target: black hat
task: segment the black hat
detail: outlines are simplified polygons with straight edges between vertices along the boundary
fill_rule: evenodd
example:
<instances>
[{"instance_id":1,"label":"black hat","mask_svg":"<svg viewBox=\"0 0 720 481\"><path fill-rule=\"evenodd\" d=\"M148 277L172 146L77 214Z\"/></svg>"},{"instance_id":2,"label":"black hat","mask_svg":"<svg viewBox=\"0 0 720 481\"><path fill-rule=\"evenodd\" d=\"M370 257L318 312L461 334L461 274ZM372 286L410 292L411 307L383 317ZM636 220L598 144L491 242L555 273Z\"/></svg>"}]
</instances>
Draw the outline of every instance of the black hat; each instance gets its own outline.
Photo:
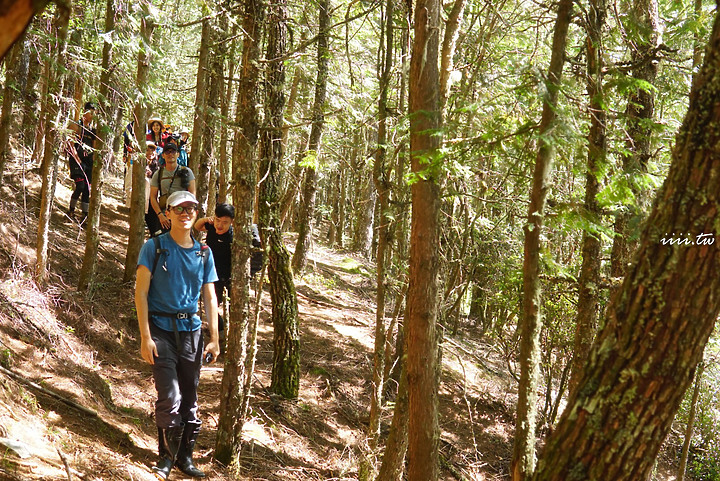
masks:
<instances>
[{"instance_id":1,"label":"black hat","mask_svg":"<svg viewBox=\"0 0 720 481\"><path fill-rule=\"evenodd\" d=\"M163 148L163 152L168 151L173 151L178 152L178 148L175 144L167 142L166 143Z\"/></svg>"},{"instance_id":2,"label":"black hat","mask_svg":"<svg viewBox=\"0 0 720 481\"><path fill-rule=\"evenodd\" d=\"M86 111L91 110L96 110L96 107L94 103L92 102L86 102L84 106L84 110Z\"/></svg>"}]
</instances>

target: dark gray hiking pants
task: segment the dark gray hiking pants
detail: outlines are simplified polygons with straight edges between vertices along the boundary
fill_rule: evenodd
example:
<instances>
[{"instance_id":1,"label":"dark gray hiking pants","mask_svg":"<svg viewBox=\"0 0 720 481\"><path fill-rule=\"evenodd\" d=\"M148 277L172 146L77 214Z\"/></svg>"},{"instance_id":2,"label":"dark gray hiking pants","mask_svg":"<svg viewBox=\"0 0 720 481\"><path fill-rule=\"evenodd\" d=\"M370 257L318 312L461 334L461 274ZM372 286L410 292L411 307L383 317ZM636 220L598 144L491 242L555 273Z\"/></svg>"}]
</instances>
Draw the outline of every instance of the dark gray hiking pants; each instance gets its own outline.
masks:
<instances>
[{"instance_id":1,"label":"dark gray hiking pants","mask_svg":"<svg viewBox=\"0 0 720 481\"><path fill-rule=\"evenodd\" d=\"M158 397L155 407L156 421L158 428L168 428L178 426L184 422L200 422L197 417L198 399L197 393L203 349L203 337L200 329L193 332L179 331L179 335L181 350L176 349L176 342L175 333L159 329L151 320L150 324L151 336L156 345L158 353L153 366L153 374Z\"/></svg>"}]
</instances>

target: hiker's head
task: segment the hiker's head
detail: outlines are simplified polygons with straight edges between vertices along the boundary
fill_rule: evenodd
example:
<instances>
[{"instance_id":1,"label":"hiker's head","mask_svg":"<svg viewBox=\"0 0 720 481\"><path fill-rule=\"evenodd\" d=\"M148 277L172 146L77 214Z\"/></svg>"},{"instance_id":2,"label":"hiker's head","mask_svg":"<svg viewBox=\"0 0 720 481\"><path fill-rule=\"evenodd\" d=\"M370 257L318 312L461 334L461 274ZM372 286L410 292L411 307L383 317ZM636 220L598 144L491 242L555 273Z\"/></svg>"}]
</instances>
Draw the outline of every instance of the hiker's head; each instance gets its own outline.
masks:
<instances>
[{"instance_id":1,"label":"hiker's head","mask_svg":"<svg viewBox=\"0 0 720 481\"><path fill-rule=\"evenodd\" d=\"M155 134L159 134L162 131L163 127L163 123L161 119L156 117L155 117L148 120L148 129Z\"/></svg>"},{"instance_id":2,"label":"hiker's head","mask_svg":"<svg viewBox=\"0 0 720 481\"><path fill-rule=\"evenodd\" d=\"M157 145L152 142L147 142L146 153L146 159L150 160L154 158L155 158L156 146Z\"/></svg>"},{"instance_id":3,"label":"hiker's head","mask_svg":"<svg viewBox=\"0 0 720 481\"><path fill-rule=\"evenodd\" d=\"M221 235L229 231L233 221L235 213L235 209L231 204L221 203L215 207L215 218L213 224L217 233Z\"/></svg>"},{"instance_id":4,"label":"hiker's head","mask_svg":"<svg viewBox=\"0 0 720 481\"><path fill-rule=\"evenodd\" d=\"M185 128L181 128L179 132L180 137L181 141L185 142L188 140L189 136L189 131Z\"/></svg>"},{"instance_id":5,"label":"hiker's head","mask_svg":"<svg viewBox=\"0 0 720 481\"><path fill-rule=\"evenodd\" d=\"M198 207L199 205L194 195L188 191L178 191L171 194L167 200L167 212L172 225L179 225L187 229L191 229L197 214Z\"/></svg>"},{"instance_id":6,"label":"hiker's head","mask_svg":"<svg viewBox=\"0 0 720 481\"><path fill-rule=\"evenodd\" d=\"M167 142L163 149L163 157L165 160L166 164L172 164L173 169L176 161L177 163L178 155L178 148L175 144Z\"/></svg>"},{"instance_id":7,"label":"hiker's head","mask_svg":"<svg viewBox=\"0 0 720 481\"><path fill-rule=\"evenodd\" d=\"M94 116L96 109L95 104L92 102L86 102L84 106L84 110L83 117L86 121L92 120Z\"/></svg>"}]
</instances>

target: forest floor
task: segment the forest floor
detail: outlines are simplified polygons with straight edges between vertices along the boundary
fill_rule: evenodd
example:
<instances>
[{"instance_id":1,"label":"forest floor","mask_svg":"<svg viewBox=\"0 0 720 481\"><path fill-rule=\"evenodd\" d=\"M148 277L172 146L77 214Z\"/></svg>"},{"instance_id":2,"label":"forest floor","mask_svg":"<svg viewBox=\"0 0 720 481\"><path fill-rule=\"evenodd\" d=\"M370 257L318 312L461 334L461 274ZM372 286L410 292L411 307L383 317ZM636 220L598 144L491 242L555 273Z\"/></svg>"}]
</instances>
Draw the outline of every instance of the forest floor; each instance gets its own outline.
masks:
<instances>
[{"instance_id":1,"label":"forest floor","mask_svg":"<svg viewBox=\"0 0 720 481\"><path fill-rule=\"evenodd\" d=\"M33 281L40 180L38 169L24 169L22 162L8 164L0 195L0 367L0 480L150 480L157 447L154 408L155 393L150 367L140 359L137 323L134 314L133 283L122 283L129 213L120 200L122 180L112 175L106 178L97 276L90 292L79 292L76 287L85 245L84 231L64 214L69 201L71 182L61 166L51 224L49 286L41 291ZM364 450L372 372L374 308L374 266L352 253L330 250L316 239L307 271L297 282L301 337L301 383L298 401L280 401L268 394L272 354L272 327L269 321L269 294L264 291L259 329L259 346L249 418L245 425L240 478L232 478L224 467L212 461L223 366L219 362L202 368L199 392L203 428L196 447L196 463L213 480L355 480ZM512 447L516 383L495 347L475 338L469 325L453 336L446 333L440 399L442 480L506 480ZM670 481L672 468L664 462L656 479ZM390 401L383 417L383 434L388 431L393 407ZM175 469L170 479L190 479ZM47 394L43 389L59 394L65 401Z\"/></svg>"}]
</instances>

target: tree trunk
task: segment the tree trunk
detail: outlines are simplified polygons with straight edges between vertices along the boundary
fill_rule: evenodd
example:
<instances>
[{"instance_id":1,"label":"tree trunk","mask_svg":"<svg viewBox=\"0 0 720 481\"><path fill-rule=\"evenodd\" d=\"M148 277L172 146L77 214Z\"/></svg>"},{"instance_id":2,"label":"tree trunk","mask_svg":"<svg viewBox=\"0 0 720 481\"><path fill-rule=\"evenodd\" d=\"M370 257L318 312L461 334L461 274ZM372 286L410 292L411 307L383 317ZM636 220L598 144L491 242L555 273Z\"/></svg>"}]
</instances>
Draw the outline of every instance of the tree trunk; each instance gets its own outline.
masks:
<instances>
[{"instance_id":1,"label":"tree trunk","mask_svg":"<svg viewBox=\"0 0 720 481\"><path fill-rule=\"evenodd\" d=\"M134 279L140 250L143 244L144 236L145 191L146 187L144 154L146 149L146 139L144 126L147 118L148 108L146 102L148 98L148 75L150 70L151 46L155 24L147 9L147 4L143 4L141 19L141 48L138 54L138 62L136 84L139 91L137 98L139 99L134 108L135 135L139 150L136 160L133 164L132 181L132 190L129 220L128 244L125 261L124 282L128 282Z\"/></svg>"},{"instance_id":2,"label":"tree trunk","mask_svg":"<svg viewBox=\"0 0 720 481\"><path fill-rule=\"evenodd\" d=\"M373 169L373 179L379 206L379 218L377 232L378 238L376 256L376 316L373 369L373 379L368 433L372 449L376 449L380 434L380 418L382 414L385 362L386 327L385 329L386 266L387 252L390 247L389 230L388 226L391 221L389 200L390 192L390 173L387 160L387 101L393 57L393 0L387 0L385 9L384 40L385 57L380 72L380 94L378 104L378 142ZM384 43L381 41L381 51Z\"/></svg>"},{"instance_id":3,"label":"tree trunk","mask_svg":"<svg viewBox=\"0 0 720 481\"><path fill-rule=\"evenodd\" d=\"M2 3L3 10L0 19L0 29L3 33L0 37L0 59L3 59L13 44L23 33L31 21L34 15L42 11L49 2L49 0L35 0L31 1L23 0L9 0ZM71 0L62 0L55 3L64 4L61 8L66 8L66 6L71 4Z\"/></svg>"},{"instance_id":4,"label":"tree trunk","mask_svg":"<svg viewBox=\"0 0 720 481\"><path fill-rule=\"evenodd\" d=\"M23 98L23 117L21 127L24 146L31 150L35 148L35 130L39 123L39 117L38 113L40 109L38 89L42 65L39 56L39 54L31 40L26 40L28 60L28 76L22 96Z\"/></svg>"},{"instance_id":5,"label":"tree trunk","mask_svg":"<svg viewBox=\"0 0 720 481\"><path fill-rule=\"evenodd\" d=\"M3 93L2 110L0 117L0 183L2 185L6 162L11 156L10 138L13 127L11 123L15 101L15 91L17 90L19 78L17 70L23 50L23 42L18 41L10 50L6 57L6 72L4 89Z\"/></svg>"},{"instance_id":6,"label":"tree trunk","mask_svg":"<svg viewBox=\"0 0 720 481\"><path fill-rule=\"evenodd\" d=\"M698 367L695 377L695 383L693 391L685 434L685 438L682 447L678 471L676 481L682 481L684 480L689 452L689 448L691 443L697 410L697 404L699 397L701 387L704 368L702 361L701 361Z\"/></svg>"},{"instance_id":7,"label":"tree trunk","mask_svg":"<svg viewBox=\"0 0 720 481\"><path fill-rule=\"evenodd\" d=\"M719 170L720 111L714 107L720 103L720 20L716 17L705 62L693 85L688 112L678 133L668 176L655 201L653 210L644 227L639 246L621 288L608 307L605 324L594 343L590 355L590 361L555 430L548 440L534 480L610 479L618 481L642 480L647 477L695 371L720 311L720 279L717 275L720 265L720 252L714 243L717 235L717 207L720 203ZM667 235L673 232L687 233L687 237L669 244Z\"/></svg>"},{"instance_id":8,"label":"tree trunk","mask_svg":"<svg viewBox=\"0 0 720 481\"><path fill-rule=\"evenodd\" d=\"M397 397L395 403L395 408L393 414L393 418L380 469L376 481L401 481L403 472L405 456L407 451L408 443L408 424L409 420L407 375L405 365L406 363L401 361L401 371Z\"/></svg>"},{"instance_id":9,"label":"tree trunk","mask_svg":"<svg viewBox=\"0 0 720 481\"><path fill-rule=\"evenodd\" d=\"M357 179L355 201L356 218L354 235L353 240L353 250L360 253L366 258L370 258L371 254L373 236L374 216L376 198L374 186L367 173L368 167L363 159L358 162L360 168L354 169ZM364 144L358 145L357 152L357 157L362 157Z\"/></svg>"},{"instance_id":10,"label":"tree trunk","mask_svg":"<svg viewBox=\"0 0 720 481\"><path fill-rule=\"evenodd\" d=\"M540 239L544 218L544 211L554 149L552 137L555 124L557 100L564 61L567 33L572 14L573 0L560 0L556 20L548 78L546 82L547 93L543 103L543 109L538 138L540 145L536 159L527 222L524 228L523 301L523 314L519 323L520 341L519 363L521 372L520 378L516 424L511 472L512 481L523 481L532 475L535 464L536 422L539 361L539 339L542 322L541 309L540 261L541 245Z\"/></svg>"},{"instance_id":11,"label":"tree trunk","mask_svg":"<svg viewBox=\"0 0 720 481\"><path fill-rule=\"evenodd\" d=\"M220 15L216 25L212 26L210 52L210 57L207 63L208 68L205 78L207 89L204 105L205 110L202 131L201 150L196 152L201 155L196 161L197 170L192 171L196 175L197 198L204 211L213 214L211 209L216 199L209 199L208 194L211 192L215 193L215 168L216 164L214 140L218 122L219 101L223 91L224 63L227 52L226 32L228 27L228 20L226 15Z\"/></svg>"},{"instance_id":12,"label":"tree trunk","mask_svg":"<svg viewBox=\"0 0 720 481\"><path fill-rule=\"evenodd\" d=\"M440 79L441 103L443 114L446 109L450 86L450 77L453 70L453 58L463 16L464 11L468 0L455 0L453 6L446 22L441 57Z\"/></svg>"},{"instance_id":13,"label":"tree trunk","mask_svg":"<svg viewBox=\"0 0 720 481\"><path fill-rule=\"evenodd\" d=\"M110 159L113 153L108 138L112 121L113 110L108 98L111 77L110 64L112 60L112 43L105 41L103 47L99 93L100 109L98 119L98 134L95 144L94 162L92 169L92 181L89 211L86 227L86 241L84 257L79 279L78 287L80 291L87 290L95 273L97 263L102 196L105 159ZM111 35L115 27L115 15L114 0L106 0L105 35Z\"/></svg>"},{"instance_id":14,"label":"tree trunk","mask_svg":"<svg viewBox=\"0 0 720 481\"><path fill-rule=\"evenodd\" d=\"M197 174L200 161L203 137L202 133L206 119L206 108L205 103L207 94L206 90L208 62L212 33L212 29L211 20L206 18L202 21L201 41L199 51L198 67L196 81L196 93L194 113L193 131L191 141L191 152L189 160L189 166L193 173Z\"/></svg>"},{"instance_id":15,"label":"tree trunk","mask_svg":"<svg viewBox=\"0 0 720 481\"><path fill-rule=\"evenodd\" d=\"M217 163L220 174L219 178L218 203L228 203L228 180L231 175L230 170L232 161L228 159L228 124L230 112L230 107L234 84L233 79L235 72L235 61L230 61L228 66L227 83L225 87L221 101L221 126L218 163ZM230 58L236 58L236 45L234 40L230 50ZM237 27L233 28L233 37L237 32Z\"/></svg>"},{"instance_id":16,"label":"tree trunk","mask_svg":"<svg viewBox=\"0 0 720 481\"><path fill-rule=\"evenodd\" d=\"M585 216L591 224L600 224L600 208L596 198L599 191L598 168L605 164L605 153L607 147L603 87L603 53L602 44L606 13L605 0L592 0L588 14L587 59L587 70L590 122L590 129L588 137L588 154L586 178L586 187L584 204ZM573 392L585 363L597 325L601 259L601 244L598 235L586 229L583 233L582 256L582 263L578 285L579 293L569 391Z\"/></svg>"},{"instance_id":17,"label":"tree trunk","mask_svg":"<svg viewBox=\"0 0 720 481\"><path fill-rule=\"evenodd\" d=\"M315 86L315 96L312 114L313 117L307 155L315 155L314 165L305 167L305 172L302 209L300 213L300 226L296 246L292 260L292 268L297 274L303 271L307 261L307 256L312 240L314 221L317 186L317 172L319 168L320 144L324 122L324 112L326 97L329 60L330 56L329 47L329 0L320 0L318 4L319 12L319 31L317 39L317 78Z\"/></svg>"},{"instance_id":18,"label":"tree trunk","mask_svg":"<svg viewBox=\"0 0 720 481\"><path fill-rule=\"evenodd\" d=\"M438 344L439 334L436 327L438 306L439 230L440 190L436 176L439 161L440 98L438 69L440 6L439 0L418 0L414 17L415 33L410 68L410 102L409 106L411 166L417 180L411 186L412 206L411 239L409 269L409 282L407 306L408 317L406 327L408 388L409 394L408 457L408 481L436 481L439 475L439 462L438 453L440 438L438 419L438 375L439 355Z\"/></svg>"},{"instance_id":19,"label":"tree trunk","mask_svg":"<svg viewBox=\"0 0 720 481\"><path fill-rule=\"evenodd\" d=\"M252 373L246 370L247 346L249 291L248 287L249 275L248 262L250 258L251 241L249 228L253 219L253 204L256 184L257 152L260 119L259 114L259 74L258 62L261 52L262 30L265 14L264 0L245 0L242 29L244 33L235 120L239 128L235 129L233 155L233 196L236 212L233 229L236 240L232 249L232 264L233 276L227 345L220 401L220 418L218 424L215 458L223 464L235 466L239 461L244 419L242 408L244 401L243 386Z\"/></svg>"},{"instance_id":20,"label":"tree trunk","mask_svg":"<svg viewBox=\"0 0 720 481\"><path fill-rule=\"evenodd\" d=\"M635 178L647 171L647 164L652 155L651 142L653 134L652 120L654 116L655 93L652 89L638 89L629 96L626 114L627 118L627 130L626 149L629 153L623 156L623 170L630 183L630 189L635 197L629 211L620 213L616 219L614 228L616 233L611 251L611 277L621 277L625 275L632 252L637 242L630 239L637 238L636 232L638 228L631 228L631 224L640 225L639 219L643 217L642 208L634 207L641 205L642 189L636 185ZM657 0L634 0L630 14L631 20L637 26L638 36L634 39L630 62L635 66L632 76L636 79L643 80L654 86L660 63L652 59L660 42L658 5Z\"/></svg>"},{"instance_id":21,"label":"tree trunk","mask_svg":"<svg viewBox=\"0 0 720 481\"><path fill-rule=\"evenodd\" d=\"M265 177L260 188L260 227L263 243L267 248L274 334L274 351L270 390L288 399L296 399L299 393L300 361L297 299L290 266L290 258L283 241L278 208L280 181L280 164L283 160L284 146L282 142L285 72L283 61L272 60L267 67L265 91L266 95L265 107L267 111L266 125L261 134L261 146L262 150L260 171ZM268 8L268 26L267 59L282 58L286 54L287 20L287 0L278 0Z\"/></svg>"},{"instance_id":22,"label":"tree trunk","mask_svg":"<svg viewBox=\"0 0 720 481\"><path fill-rule=\"evenodd\" d=\"M45 136L45 144L41 170L42 185L41 192L41 203L38 224L35 274L36 281L41 285L47 284L48 278L48 260L49 226L55 192L58 160L60 147L58 143L58 132L61 128L61 115L60 100L49 100L47 106L48 110L47 115L49 129ZM56 34L55 55L55 64L61 66L67 65L67 39L69 19L72 8L71 0L57 4L54 22ZM50 74L48 85L48 92L62 97L65 76L63 69L58 69Z\"/></svg>"}]
</instances>

